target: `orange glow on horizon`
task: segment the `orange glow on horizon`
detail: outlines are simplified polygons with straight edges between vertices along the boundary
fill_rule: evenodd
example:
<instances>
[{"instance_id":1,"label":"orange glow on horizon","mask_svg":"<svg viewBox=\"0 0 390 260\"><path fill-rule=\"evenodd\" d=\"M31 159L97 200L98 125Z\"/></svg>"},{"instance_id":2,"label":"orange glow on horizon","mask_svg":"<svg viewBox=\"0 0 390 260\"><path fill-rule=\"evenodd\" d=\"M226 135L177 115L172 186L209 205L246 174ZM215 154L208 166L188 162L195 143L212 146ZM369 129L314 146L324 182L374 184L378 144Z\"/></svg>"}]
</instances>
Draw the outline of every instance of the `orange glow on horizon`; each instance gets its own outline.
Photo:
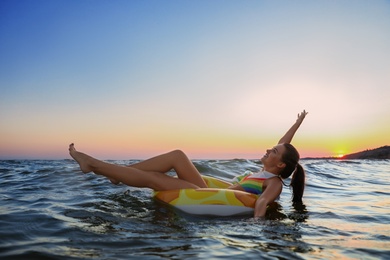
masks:
<instances>
[{"instance_id":1,"label":"orange glow on horizon","mask_svg":"<svg viewBox=\"0 0 390 260\"><path fill-rule=\"evenodd\" d=\"M74 142L77 149L84 152L101 159L144 159L176 149L180 149L186 152L191 159L260 159L264 154L266 149L275 145L269 141L259 140L255 142L246 142L249 140L225 140L221 139L212 141L211 139L194 141L192 138L190 142L184 141L180 144L169 139L161 140L158 143L155 139L148 142L143 142L146 140L126 140L122 142L116 140L102 139L98 142L77 138L70 141L54 141L42 143L37 141L28 142L25 140L17 144L13 143L6 143L0 147L0 158L15 159L63 159L70 158L68 154L68 146L70 142ZM348 148L348 143L340 148L337 144L333 145L329 141L327 145L320 143L316 145L312 143L304 141L294 143L297 148L302 158L313 157L313 158L324 157L341 157L347 154L376 148L387 144L373 144L369 146L362 144L352 149Z\"/></svg>"},{"instance_id":2,"label":"orange glow on horizon","mask_svg":"<svg viewBox=\"0 0 390 260\"><path fill-rule=\"evenodd\" d=\"M14 131L3 132L0 141L0 159L59 159L70 158L67 151L69 143L74 142L77 149L101 159L145 159L175 149L180 149L186 152L192 159L232 159L236 158L251 159L260 159L266 150L277 143L281 130L276 133L256 133L241 131L215 129L187 126L181 130L166 126L133 129L129 127L98 128L91 130L85 128L79 129L75 123L73 128L66 128L62 125L65 131L53 128L43 132L38 129L31 128L25 133L23 128L19 128ZM313 157L341 157L348 154L376 148L390 144L385 127L379 130L363 133L353 132L349 134L341 134L337 132L332 134L318 133L306 129L307 125L303 125L295 137L292 143L298 150L302 158Z\"/></svg>"}]
</instances>

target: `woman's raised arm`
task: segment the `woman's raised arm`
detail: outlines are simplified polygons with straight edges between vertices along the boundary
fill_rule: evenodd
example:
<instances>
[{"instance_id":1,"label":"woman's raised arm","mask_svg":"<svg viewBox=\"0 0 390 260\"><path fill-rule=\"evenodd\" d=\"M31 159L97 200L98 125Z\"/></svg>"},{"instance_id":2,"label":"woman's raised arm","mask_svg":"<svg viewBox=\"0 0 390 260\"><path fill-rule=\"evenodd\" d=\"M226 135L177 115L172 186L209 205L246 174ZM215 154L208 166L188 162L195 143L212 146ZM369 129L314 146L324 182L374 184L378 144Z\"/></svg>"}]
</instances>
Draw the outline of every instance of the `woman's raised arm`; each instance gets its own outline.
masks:
<instances>
[{"instance_id":1,"label":"woman's raised arm","mask_svg":"<svg viewBox=\"0 0 390 260\"><path fill-rule=\"evenodd\" d=\"M279 141L278 144L285 143L291 143L292 140L296 132L300 126L303 121L305 117L305 116L309 113L304 110L299 115L298 113L298 117L296 121L291 127Z\"/></svg>"}]
</instances>

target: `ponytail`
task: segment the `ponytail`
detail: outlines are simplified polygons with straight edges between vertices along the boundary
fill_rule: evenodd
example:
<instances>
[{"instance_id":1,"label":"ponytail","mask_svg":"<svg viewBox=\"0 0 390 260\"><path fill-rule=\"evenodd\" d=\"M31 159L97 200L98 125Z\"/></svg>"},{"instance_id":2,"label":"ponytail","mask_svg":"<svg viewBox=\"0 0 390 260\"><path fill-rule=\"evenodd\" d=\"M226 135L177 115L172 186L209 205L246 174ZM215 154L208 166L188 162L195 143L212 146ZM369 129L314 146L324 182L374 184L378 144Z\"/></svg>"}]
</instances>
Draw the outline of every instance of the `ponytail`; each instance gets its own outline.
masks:
<instances>
[{"instance_id":1,"label":"ponytail","mask_svg":"<svg viewBox=\"0 0 390 260\"><path fill-rule=\"evenodd\" d=\"M298 162L300 157L298 152L295 147L288 143L283 143L286 150L282 156L282 160L286 165L280 173L280 177L284 179L288 178L293 173L292 179L290 185L292 188L292 194L293 192L292 199L293 203L301 203L304 191L305 181L305 172L302 166Z\"/></svg>"},{"instance_id":2,"label":"ponytail","mask_svg":"<svg viewBox=\"0 0 390 260\"><path fill-rule=\"evenodd\" d=\"M293 203L301 203L302 201L302 197L304 192L305 182L305 172L302 166L298 163L294 172L292 178L290 185L292 188L293 194L292 199Z\"/></svg>"}]
</instances>

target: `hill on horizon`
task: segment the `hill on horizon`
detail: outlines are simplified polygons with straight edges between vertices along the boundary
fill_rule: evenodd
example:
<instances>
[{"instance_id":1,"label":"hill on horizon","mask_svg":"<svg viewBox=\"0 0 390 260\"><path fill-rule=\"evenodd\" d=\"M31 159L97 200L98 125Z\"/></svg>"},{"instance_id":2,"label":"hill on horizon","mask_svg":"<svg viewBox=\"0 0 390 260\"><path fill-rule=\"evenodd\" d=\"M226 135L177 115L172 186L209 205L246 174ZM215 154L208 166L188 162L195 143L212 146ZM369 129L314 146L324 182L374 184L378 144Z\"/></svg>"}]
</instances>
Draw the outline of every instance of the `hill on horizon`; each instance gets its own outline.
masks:
<instances>
[{"instance_id":1,"label":"hill on horizon","mask_svg":"<svg viewBox=\"0 0 390 260\"><path fill-rule=\"evenodd\" d=\"M390 146L386 145L386 146L381 147L370 150L367 150L342 156L340 159L390 159Z\"/></svg>"},{"instance_id":2,"label":"hill on horizon","mask_svg":"<svg viewBox=\"0 0 390 260\"><path fill-rule=\"evenodd\" d=\"M369 149L362 151L345 155L341 157L311 157L301 158L304 159L341 159L339 160L348 159L390 159L390 145L386 145L381 147L373 149Z\"/></svg>"}]
</instances>

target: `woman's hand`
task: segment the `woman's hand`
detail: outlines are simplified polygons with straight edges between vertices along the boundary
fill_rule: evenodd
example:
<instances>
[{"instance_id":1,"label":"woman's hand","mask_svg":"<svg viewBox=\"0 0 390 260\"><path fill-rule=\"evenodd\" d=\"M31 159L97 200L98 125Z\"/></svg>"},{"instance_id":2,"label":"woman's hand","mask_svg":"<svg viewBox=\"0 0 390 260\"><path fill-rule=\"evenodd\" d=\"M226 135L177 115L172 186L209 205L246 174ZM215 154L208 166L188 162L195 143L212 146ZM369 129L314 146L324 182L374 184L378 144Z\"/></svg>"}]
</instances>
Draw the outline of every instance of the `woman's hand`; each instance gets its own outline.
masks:
<instances>
[{"instance_id":1,"label":"woman's hand","mask_svg":"<svg viewBox=\"0 0 390 260\"><path fill-rule=\"evenodd\" d=\"M300 126L308 112L307 113L304 109L303 112L299 113L296 121L292 126L279 141L278 144L283 143L291 143L292 140L296 132Z\"/></svg>"},{"instance_id":2,"label":"woman's hand","mask_svg":"<svg viewBox=\"0 0 390 260\"><path fill-rule=\"evenodd\" d=\"M308 111L307 113L304 109L303 112L299 113L298 114L297 122L302 123L302 122L307 114L308 114Z\"/></svg>"}]
</instances>

